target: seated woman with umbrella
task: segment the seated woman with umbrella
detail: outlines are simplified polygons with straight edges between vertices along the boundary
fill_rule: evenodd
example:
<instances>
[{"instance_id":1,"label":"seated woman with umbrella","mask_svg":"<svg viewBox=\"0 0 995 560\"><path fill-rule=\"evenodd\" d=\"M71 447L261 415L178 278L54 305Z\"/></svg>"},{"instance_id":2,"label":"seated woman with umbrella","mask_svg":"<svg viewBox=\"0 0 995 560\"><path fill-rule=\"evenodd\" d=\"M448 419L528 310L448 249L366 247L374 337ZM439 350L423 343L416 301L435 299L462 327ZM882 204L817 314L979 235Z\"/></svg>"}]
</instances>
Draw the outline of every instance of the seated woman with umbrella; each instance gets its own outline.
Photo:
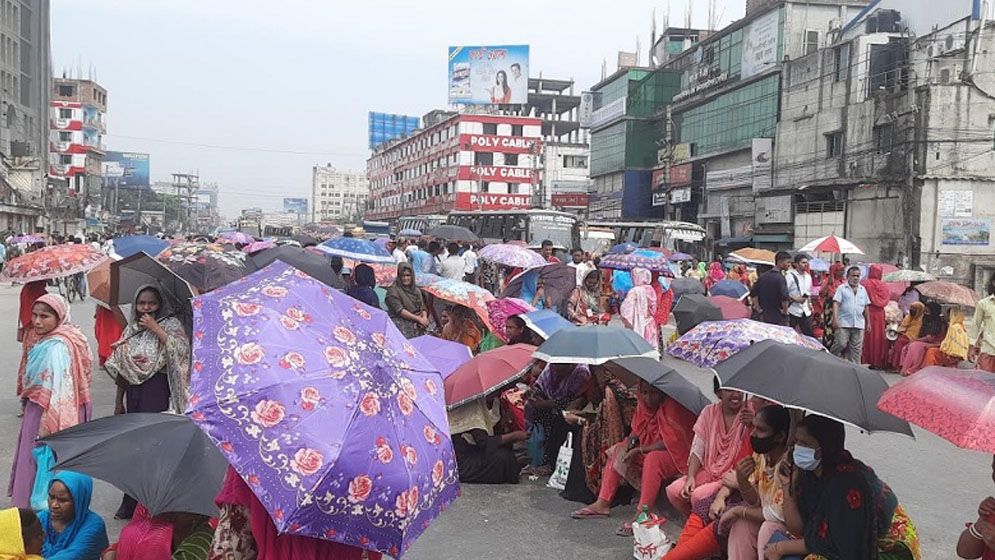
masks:
<instances>
[{"instance_id":1,"label":"seated woman with umbrella","mask_svg":"<svg viewBox=\"0 0 995 560\"><path fill-rule=\"evenodd\" d=\"M513 443L526 441L530 435L524 431L511 431L503 434L500 429L508 423L502 421L500 401L495 397L500 391L462 405L448 412L450 429L459 472L460 483L497 484L518 484L521 466L512 448Z\"/></svg>"}]
</instances>

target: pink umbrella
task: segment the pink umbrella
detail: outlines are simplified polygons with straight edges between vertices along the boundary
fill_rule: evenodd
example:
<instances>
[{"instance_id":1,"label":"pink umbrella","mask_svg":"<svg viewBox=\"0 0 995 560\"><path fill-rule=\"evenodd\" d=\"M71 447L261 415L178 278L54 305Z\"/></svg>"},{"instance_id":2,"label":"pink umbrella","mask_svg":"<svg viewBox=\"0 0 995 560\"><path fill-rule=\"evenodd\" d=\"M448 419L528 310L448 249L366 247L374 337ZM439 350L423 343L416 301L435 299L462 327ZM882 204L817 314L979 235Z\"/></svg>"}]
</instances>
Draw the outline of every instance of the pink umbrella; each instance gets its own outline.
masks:
<instances>
[{"instance_id":1,"label":"pink umbrella","mask_svg":"<svg viewBox=\"0 0 995 560\"><path fill-rule=\"evenodd\" d=\"M537 347L527 344L516 344L497 348L480 354L464 364L445 379L444 384L447 408L451 410L461 405L486 395L522 376L533 359L532 355Z\"/></svg>"},{"instance_id":2,"label":"pink umbrella","mask_svg":"<svg viewBox=\"0 0 995 560\"><path fill-rule=\"evenodd\" d=\"M247 245L242 249L244 253L251 254L256 253L262 251L266 249L275 248L276 244L271 240L264 240L262 241L256 241L251 243Z\"/></svg>"},{"instance_id":3,"label":"pink umbrella","mask_svg":"<svg viewBox=\"0 0 995 560\"><path fill-rule=\"evenodd\" d=\"M522 300L517 298L508 297L485 302L487 308L493 333L504 343L508 342L505 325L508 318L517 315L534 311L534 307Z\"/></svg>"}]
</instances>

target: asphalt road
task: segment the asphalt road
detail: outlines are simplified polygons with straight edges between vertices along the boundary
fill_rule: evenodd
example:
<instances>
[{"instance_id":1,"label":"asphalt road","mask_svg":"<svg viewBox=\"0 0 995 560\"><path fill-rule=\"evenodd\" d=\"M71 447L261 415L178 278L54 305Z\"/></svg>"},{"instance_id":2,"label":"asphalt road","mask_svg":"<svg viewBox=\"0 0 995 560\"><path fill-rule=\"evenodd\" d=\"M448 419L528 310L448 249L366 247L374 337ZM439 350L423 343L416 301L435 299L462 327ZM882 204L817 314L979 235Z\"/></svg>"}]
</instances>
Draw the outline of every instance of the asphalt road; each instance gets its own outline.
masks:
<instances>
[{"instance_id":1,"label":"asphalt road","mask_svg":"<svg viewBox=\"0 0 995 560\"><path fill-rule=\"evenodd\" d=\"M618 559L631 558L631 540L614 536L614 530L631 512L617 507L611 519L575 521L568 514L579 506L561 499L554 490L545 487L545 481L524 481L520 485L494 486L464 485L462 497L427 530L405 557L410 560L544 558L593 558ZM995 494L991 477L991 456L963 450L917 428L915 440L896 435L865 435L855 431L848 431L848 446L855 456L872 466L894 490L919 529L924 559L955 559L954 546L965 522L973 520L978 505L985 496ZM15 336L18 287L0 286L0 342L0 362L7 365L0 370L0 415L5 427L0 433L0 476L7 480L19 426L17 398L14 393L16 369L21 350ZM97 480L93 508L105 518L113 540L123 524L110 518L120 502L120 491ZM113 384L103 371L94 373L93 399L95 417L112 414ZM672 364L705 391L711 391L710 373L673 359ZM92 336L93 303L78 303L73 306L73 320ZM896 375L885 375L890 384L898 380ZM677 528L671 525L668 532L676 535Z\"/></svg>"}]
</instances>

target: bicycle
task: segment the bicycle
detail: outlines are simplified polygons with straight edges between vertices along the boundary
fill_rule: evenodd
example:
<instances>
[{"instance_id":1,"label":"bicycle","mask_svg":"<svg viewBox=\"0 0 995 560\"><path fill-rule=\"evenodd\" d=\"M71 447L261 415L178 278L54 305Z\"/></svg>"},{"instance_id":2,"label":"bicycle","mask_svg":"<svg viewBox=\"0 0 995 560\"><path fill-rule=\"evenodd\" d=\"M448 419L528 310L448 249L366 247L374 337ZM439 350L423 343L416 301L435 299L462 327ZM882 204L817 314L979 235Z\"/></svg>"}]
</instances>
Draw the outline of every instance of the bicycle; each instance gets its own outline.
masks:
<instances>
[{"instance_id":1,"label":"bicycle","mask_svg":"<svg viewBox=\"0 0 995 560\"><path fill-rule=\"evenodd\" d=\"M76 299L83 301L86 296L86 288L83 277L83 273L78 273L70 276L55 279L54 283L58 290L59 294L63 296L71 305Z\"/></svg>"}]
</instances>

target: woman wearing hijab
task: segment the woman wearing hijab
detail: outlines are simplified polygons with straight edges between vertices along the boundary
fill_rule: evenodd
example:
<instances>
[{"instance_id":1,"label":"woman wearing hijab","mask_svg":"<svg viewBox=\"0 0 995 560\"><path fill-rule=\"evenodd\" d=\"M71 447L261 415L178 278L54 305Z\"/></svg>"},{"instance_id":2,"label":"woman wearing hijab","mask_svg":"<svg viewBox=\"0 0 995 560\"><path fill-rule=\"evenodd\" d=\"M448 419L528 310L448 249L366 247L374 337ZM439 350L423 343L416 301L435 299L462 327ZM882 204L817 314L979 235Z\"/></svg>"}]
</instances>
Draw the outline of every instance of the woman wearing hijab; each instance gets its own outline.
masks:
<instances>
[{"instance_id":1,"label":"woman wearing hijab","mask_svg":"<svg viewBox=\"0 0 995 560\"><path fill-rule=\"evenodd\" d=\"M933 366L950 367L957 367L960 361L967 359L970 346L970 340L964 325L965 311L959 308L950 309L948 316L949 325L945 336L939 347L927 349L923 367Z\"/></svg>"},{"instance_id":2,"label":"woman wearing hijab","mask_svg":"<svg viewBox=\"0 0 995 560\"><path fill-rule=\"evenodd\" d=\"M0 511L0 560L43 560L40 555L44 539L44 534L38 518L30 508L9 508Z\"/></svg>"},{"instance_id":3,"label":"woman wearing hijab","mask_svg":"<svg viewBox=\"0 0 995 560\"><path fill-rule=\"evenodd\" d=\"M423 335L429 324L428 311L421 290L416 286L413 267L409 263L403 262L397 264L397 276L394 283L387 291L385 299L388 313L401 333L407 338L413 338Z\"/></svg>"},{"instance_id":4,"label":"woman wearing hijab","mask_svg":"<svg viewBox=\"0 0 995 560\"><path fill-rule=\"evenodd\" d=\"M521 467L512 448L513 443L527 441L528 433L521 430L503 434L495 434L495 428L501 420L501 405L493 394L490 399L491 406L487 406L483 397L448 411L449 425L461 483L494 484L518 484Z\"/></svg>"},{"instance_id":5,"label":"woman wearing hijab","mask_svg":"<svg viewBox=\"0 0 995 560\"><path fill-rule=\"evenodd\" d=\"M706 290L711 290L712 287L720 281L726 278L726 273L720 261L714 260L709 266L706 278L704 283L705 283Z\"/></svg>"},{"instance_id":6,"label":"woman wearing hijab","mask_svg":"<svg viewBox=\"0 0 995 560\"><path fill-rule=\"evenodd\" d=\"M47 560L99 560L102 552L108 545L108 537L103 519L89 508L93 489L93 481L89 476L71 471L61 471L56 474L49 485L48 496L48 511L43 511L38 514L45 536L42 553Z\"/></svg>"},{"instance_id":7,"label":"woman wearing hijab","mask_svg":"<svg viewBox=\"0 0 995 560\"><path fill-rule=\"evenodd\" d=\"M581 326L589 324L597 324L603 321L603 312L601 304L601 272L597 269L593 269L586 274L581 285L574 289L567 301L567 319L576 325Z\"/></svg>"},{"instance_id":8,"label":"woman wearing hijab","mask_svg":"<svg viewBox=\"0 0 995 560\"><path fill-rule=\"evenodd\" d=\"M380 301L374 289L376 285L375 273L372 267L365 264L358 264L352 274L354 285L347 290L347 295L372 307L380 309Z\"/></svg>"},{"instance_id":9,"label":"woman wearing hijab","mask_svg":"<svg viewBox=\"0 0 995 560\"><path fill-rule=\"evenodd\" d=\"M869 269L868 276L862 283L866 290L871 303L866 308L868 322L864 331L864 338L861 362L873 368L880 369L887 369L889 362L888 357L889 345L886 335L886 325L885 308L890 300L890 292L886 283L882 281L883 269L879 264L872 264Z\"/></svg>"},{"instance_id":10,"label":"woman wearing hijab","mask_svg":"<svg viewBox=\"0 0 995 560\"><path fill-rule=\"evenodd\" d=\"M922 325L925 312L925 305L918 300L910 304L908 315L906 315L899 326L899 336L893 344L891 350L891 354L890 365L893 370L900 370L901 366L901 360L904 349L912 342L918 339Z\"/></svg>"},{"instance_id":11,"label":"woman wearing hijab","mask_svg":"<svg viewBox=\"0 0 995 560\"><path fill-rule=\"evenodd\" d=\"M648 270L641 268L633 268L632 273L634 287L630 290L622 304L620 311L623 322L627 328L634 330L638 335L642 337L656 349L659 345L659 331L655 316L658 296L651 285L651 275Z\"/></svg>"},{"instance_id":12,"label":"woman wearing hijab","mask_svg":"<svg viewBox=\"0 0 995 560\"><path fill-rule=\"evenodd\" d=\"M832 348L835 340L835 333L832 327L833 323L833 301L836 291L845 281L845 267L842 263L837 261L831 265L828 277L819 292L819 296L823 303L823 310L822 322L824 330L823 341L824 345L828 348Z\"/></svg>"},{"instance_id":13,"label":"woman wearing hijab","mask_svg":"<svg viewBox=\"0 0 995 560\"><path fill-rule=\"evenodd\" d=\"M32 327L25 336L19 372L24 381L20 396L27 401L16 450L9 492L15 507L28 507L36 469L32 454L36 438L51 434L90 420L92 406L90 387L92 376L92 356L87 339L80 329L71 323L68 303L58 294L48 294L35 301L32 313Z\"/></svg>"},{"instance_id":14,"label":"woman wearing hijab","mask_svg":"<svg viewBox=\"0 0 995 560\"><path fill-rule=\"evenodd\" d=\"M113 352L105 364L105 368L117 384L114 414L167 411L181 414L187 407L190 361L190 343L181 321L175 317L169 303L158 289L152 286L142 286L135 294L132 320L114 346ZM115 517L119 519L131 519L136 502L126 495Z\"/></svg>"},{"instance_id":15,"label":"woman wearing hijab","mask_svg":"<svg viewBox=\"0 0 995 560\"><path fill-rule=\"evenodd\" d=\"M448 316L448 321L446 321L441 333L441 338L447 340L464 344L473 351L477 349L483 336L480 330L476 325L472 317L472 313L467 307L460 305L452 305L447 307L444 313Z\"/></svg>"},{"instance_id":16,"label":"woman wearing hijab","mask_svg":"<svg viewBox=\"0 0 995 560\"><path fill-rule=\"evenodd\" d=\"M182 512L168 512L152 517L144 506L139 504L136 508L132 520L122 528L118 542L114 543L102 557L102 560L207 560L213 542L214 532L205 515Z\"/></svg>"},{"instance_id":17,"label":"woman wearing hijab","mask_svg":"<svg viewBox=\"0 0 995 560\"><path fill-rule=\"evenodd\" d=\"M907 344L901 355L901 368L900 372L903 376L907 376L918 371L923 367L928 351L939 346L946 336L947 332L947 324L942 315L942 308L937 302L926 302L922 322L919 332L919 338Z\"/></svg>"},{"instance_id":18,"label":"woman wearing hijab","mask_svg":"<svg viewBox=\"0 0 995 560\"><path fill-rule=\"evenodd\" d=\"M729 279L738 281L745 285L747 288L751 287L750 275L746 266L742 264L738 264L733 267L728 276Z\"/></svg>"}]
</instances>

